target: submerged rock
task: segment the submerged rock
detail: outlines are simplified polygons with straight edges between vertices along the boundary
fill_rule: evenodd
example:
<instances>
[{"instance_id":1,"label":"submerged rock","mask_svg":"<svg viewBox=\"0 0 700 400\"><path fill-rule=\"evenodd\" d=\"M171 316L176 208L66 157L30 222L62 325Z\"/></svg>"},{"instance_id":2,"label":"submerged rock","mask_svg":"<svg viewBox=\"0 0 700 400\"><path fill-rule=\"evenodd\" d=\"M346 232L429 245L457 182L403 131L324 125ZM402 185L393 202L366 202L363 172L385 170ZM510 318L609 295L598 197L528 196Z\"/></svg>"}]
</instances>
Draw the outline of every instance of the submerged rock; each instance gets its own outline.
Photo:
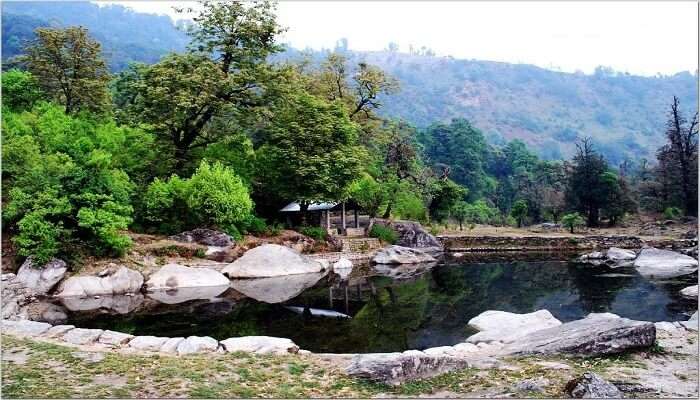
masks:
<instances>
[{"instance_id":1,"label":"submerged rock","mask_svg":"<svg viewBox=\"0 0 700 400\"><path fill-rule=\"evenodd\" d=\"M315 285L319 280L325 276L325 273L306 273L275 277L248 279L235 279L231 281L231 287L237 291L253 299L271 304L284 302L297 296L307 289Z\"/></svg>"},{"instance_id":2,"label":"submerged rock","mask_svg":"<svg viewBox=\"0 0 700 400\"><path fill-rule=\"evenodd\" d=\"M566 393L570 395L573 398L624 398L623 393L613 384L608 382L596 374L591 372L586 372L581 376L568 382L565 388Z\"/></svg>"},{"instance_id":3,"label":"submerged rock","mask_svg":"<svg viewBox=\"0 0 700 400\"><path fill-rule=\"evenodd\" d=\"M61 283L57 297L84 297L108 295L118 295L130 293L139 293L144 281L142 274L137 271L132 270L123 266L114 266L104 271L98 276L73 276Z\"/></svg>"},{"instance_id":4,"label":"submerged rock","mask_svg":"<svg viewBox=\"0 0 700 400\"><path fill-rule=\"evenodd\" d=\"M239 258L232 263L226 266L221 272L231 278L251 278L274 277L298 274L318 273L323 271L327 268L325 264L302 255L295 251L287 247L274 244L265 244L247 251Z\"/></svg>"},{"instance_id":5,"label":"submerged rock","mask_svg":"<svg viewBox=\"0 0 700 400\"><path fill-rule=\"evenodd\" d=\"M685 288L680 291L680 295L684 298L693 300L693 299L697 300L698 296L698 285L693 285L695 286L690 286Z\"/></svg>"},{"instance_id":6,"label":"submerged rock","mask_svg":"<svg viewBox=\"0 0 700 400\"><path fill-rule=\"evenodd\" d=\"M294 342L287 338L283 338L264 336L248 336L244 337L238 337L226 339L220 342L226 352L250 352L260 354L282 354L297 353L300 349Z\"/></svg>"},{"instance_id":7,"label":"submerged rock","mask_svg":"<svg viewBox=\"0 0 700 400\"><path fill-rule=\"evenodd\" d=\"M429 254L417 249L394 245L378 250L372 261L376 264L406 264L427 263L436 262L437 260Z\"/></svg>"},{"instance_id":8,"label":"submerged rock","mask_svg":"<svg viewBox=\"0 0 700 400\"><path fill-rule=\"evenodd\" d=\"M473 318L468 323L469 326L480 331L476 334L469 337L466 342L472 343L498 341L509 343L529 333L536 331L561 325L562 323L557 319L547 310L540 310L526 314L519 314L501 311L488 310Z\"/></svg>"},{"instance_id":9,"label":"submerged rock","mask_svg":"<svg viewBox=\"0 0 700 400\"><path fill-rule=\"evenodd\" d=\"M455 370L469 367L468 361L463 358L446 355L429 355L424 352L415 350L411 350L401 353L388 353L358 354L354 356L350 364L345 371L351 377L367 379L373 381L396 385L409 380L428 378Z\"/></svg>"},{"instance_id":10,"label":"submerged rock","mask_svg":"<svg viewBox=\"0 0 700 400\"><path fill-rule=\"evenodd\" d=\"M505 354L570 354L580 356L594 356L621 353L630 350L647 348L653 345L656 337L656 328L652 322L636 321L618 317L609 317L599 314L587 318L562 324L555 327L534 331L505 346L503 350Z\"/></svg>"},{"instance_id":11,"label":"submerged rock","mask_svg":"<svg viewBox=\"0 0 700 400\"><path fill-rule=\"evenodd\" d=\"M14 279L35 294L43 295L48 293L65 275L67 271L67 266L65 262L59 259L54 259L43 265L36 265L31 257L28 257L19 269Z\"/></svg>"},{"instance_id":12,"label":"submerged rock","mask_svg":"<svg viewBox=\"0 0 700 400\"><path fill-rule=\"evenodd\" d=\"M698 261L694 258L671 251L652 248L647 248L642 250L639 256L634 262L634 266L641 275L652 278L671 278L689 274L698 270Z\"/></svg>"},{"instance_id":13,"label":"submerged rock","mask_svg":"<svg viewBox=\"0 0 700 400\"><path fill-rule=\"evenodd\" d=\"M171 263L164 266L150 277L146 283L147 290L150 292L183 288L227 286L230 282L224 275L212 269L204 268L193 268Z\"/></svg>"},{"instance_id":14,"label":"submerged rock","mask_svg":"<svg viewBox=\"0 0 700 400\"><path fill-rule=\"evenodd\" d=\"M189 243L195 243L208 246L223 247L231 246L234 243L232 239L228 234L218 231L210 229L200 228L183 232L169 237L172 240Z\"/></svg>"}]
</instances>

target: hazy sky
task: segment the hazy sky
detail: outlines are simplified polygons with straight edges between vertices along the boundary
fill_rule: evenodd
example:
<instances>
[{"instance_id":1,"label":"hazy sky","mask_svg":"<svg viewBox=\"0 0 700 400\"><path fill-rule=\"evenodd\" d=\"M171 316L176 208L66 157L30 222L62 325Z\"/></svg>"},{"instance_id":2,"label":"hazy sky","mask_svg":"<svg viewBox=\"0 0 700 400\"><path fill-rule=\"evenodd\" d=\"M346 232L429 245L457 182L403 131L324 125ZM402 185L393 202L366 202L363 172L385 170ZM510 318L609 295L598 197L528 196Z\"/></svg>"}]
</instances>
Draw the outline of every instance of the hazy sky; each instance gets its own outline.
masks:
<instances>
[{"instance_id":1,"label":"hazy sky","mask_svg":"<svg viewBox=\"0 0 700 400\"><path fill-rule=\"evenodd\" d=\"M382 50L391 42L399 44L400 51L408 51L409 45L429 47L438 54L461 58L526 63L571 72L579 70L589 73L598 65L610 66L617 70L643 75L672 74L681 71L695 71L698 67L698 3L692 1L680 2L663 1L591 2L465 2L389 1L385 2L355 1L282 1L278 10L279 21L289 29L281 40L299 48L333 48L338 39L347 37L351 50ZM133 1L120 3L138 11L165 14L177 17L170 7L194 4L184 1Z\"/></svg>"}]
</instances>

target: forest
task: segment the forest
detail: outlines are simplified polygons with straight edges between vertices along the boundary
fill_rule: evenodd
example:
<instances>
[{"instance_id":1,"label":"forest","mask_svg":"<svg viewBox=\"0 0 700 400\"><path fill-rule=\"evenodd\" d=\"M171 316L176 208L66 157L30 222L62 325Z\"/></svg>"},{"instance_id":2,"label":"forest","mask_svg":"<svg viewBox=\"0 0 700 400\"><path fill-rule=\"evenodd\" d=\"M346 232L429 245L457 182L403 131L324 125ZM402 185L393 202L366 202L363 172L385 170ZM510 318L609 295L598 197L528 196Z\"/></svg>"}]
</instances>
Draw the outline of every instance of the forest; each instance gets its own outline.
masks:
<instances>
[{"instance_id":1,"label":"forest","mask_svg":"<svg viewBox=\"0 0 700 400\"><path fill-rule=\"evenodd\" d=\"M668 121L657 134L665 139L651 163L641 159L610 163L585 131L575 137L574 156L568 160L544 160L521 139L492 143L475 123L462 116L446 121L439 117L422 127L387 113L386 96L401 96L405 82L375 64L354 60L342 51L330 52L318 63L311 57L275 58L285 49L277 40L284 28L277 22L274 2L202 2L194 23L187 28L189 42L185 48L148 63L131 63L117 73L110 72L101 41L83 26L39 26L2 74L3 166L3 229L21 256L34 256L41 262L58 255L70 259L80 254L109 255L124 253L131 245L126 230L171 234L198 227L215 227L239 238L245 234L269 234L280 229L277 210L291 201L299 201L303 212L312 202L354 200L372 217L416 220L429 224L456 223L461 227L478 224L519 226L544 222L561 222L569 228L619 224L628 215L640 212L662 213L669 218L697 215L697 156L698 114L686 111L678 97L670 97L656 112Z\"/></svg>"}]
</instances>

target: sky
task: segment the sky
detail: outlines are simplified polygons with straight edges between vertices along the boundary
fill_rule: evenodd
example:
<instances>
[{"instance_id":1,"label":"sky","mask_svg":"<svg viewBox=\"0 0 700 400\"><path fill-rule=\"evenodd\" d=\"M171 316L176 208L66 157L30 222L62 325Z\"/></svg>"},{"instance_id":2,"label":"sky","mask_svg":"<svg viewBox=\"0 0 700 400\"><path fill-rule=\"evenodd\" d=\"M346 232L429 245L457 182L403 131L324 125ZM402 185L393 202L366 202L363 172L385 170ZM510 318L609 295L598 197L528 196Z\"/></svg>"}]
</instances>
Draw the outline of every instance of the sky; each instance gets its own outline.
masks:
<instances>
[{"instance_id":1,"label":"sky","mask_svg":"<svg viewBox=\"0 0 700 400\"><path fill-rule=\"evenodd\" d=\"M438 55L459 58L533 64L541 67L569 72L581 71L590 74L599 64L619 71L639 75L673 74L682 71L696 72L698 65L698 3L693 1L554 2L400 1L281 1L278 7L279 22L289 29L280 40L297 48L333 48L338 39L347 38L350 50L373 51L386 49L390 42L398 43L400 52L408 52L409 46L430 48ZM185 1L120 1L103 3L118 3L142 12L166 14L174 18L182 17L172 11L172 5L185 6L197 4Z\"/></svg>"}]
</instances>

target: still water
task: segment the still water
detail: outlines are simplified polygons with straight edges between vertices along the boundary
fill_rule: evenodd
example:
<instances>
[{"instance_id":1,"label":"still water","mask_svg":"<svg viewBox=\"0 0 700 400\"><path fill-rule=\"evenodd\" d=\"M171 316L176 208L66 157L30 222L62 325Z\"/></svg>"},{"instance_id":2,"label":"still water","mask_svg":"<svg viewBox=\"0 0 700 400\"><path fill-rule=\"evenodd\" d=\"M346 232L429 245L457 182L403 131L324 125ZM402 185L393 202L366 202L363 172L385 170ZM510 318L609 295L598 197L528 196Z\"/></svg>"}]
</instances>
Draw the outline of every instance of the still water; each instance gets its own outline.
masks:
<instances>
[{"instance_id":1,"label":"still water","mask_svg":"<svg viewBox=\"0 0 700 400\"><path fill-rule=\"evenodd\" d=\"M555 261L540 262L509 262L441 265L430 268L402 267L382 270L366 267L361 272L353 271L349 276L308 274L277 278L232 281L231 288L223 288L159 293L145 296L95 299L66 299L63 304L70 310L68 323L81 327L111 329L138 335L170 336L211 336L220 340L235 336L262 335L290 338L302 348L316 352L388 352L457 344L475 332L467 326L468 320L486 310L499 310L523 313L546 309L563 322L579 319L591 312L610 312L632 319L654 321L686 320L698 307L695 302L682 299L677 291L697 282L697 274L665 281L650 281L637 274L633 268L608 269Z\"/></svg>"}]
</instances>

